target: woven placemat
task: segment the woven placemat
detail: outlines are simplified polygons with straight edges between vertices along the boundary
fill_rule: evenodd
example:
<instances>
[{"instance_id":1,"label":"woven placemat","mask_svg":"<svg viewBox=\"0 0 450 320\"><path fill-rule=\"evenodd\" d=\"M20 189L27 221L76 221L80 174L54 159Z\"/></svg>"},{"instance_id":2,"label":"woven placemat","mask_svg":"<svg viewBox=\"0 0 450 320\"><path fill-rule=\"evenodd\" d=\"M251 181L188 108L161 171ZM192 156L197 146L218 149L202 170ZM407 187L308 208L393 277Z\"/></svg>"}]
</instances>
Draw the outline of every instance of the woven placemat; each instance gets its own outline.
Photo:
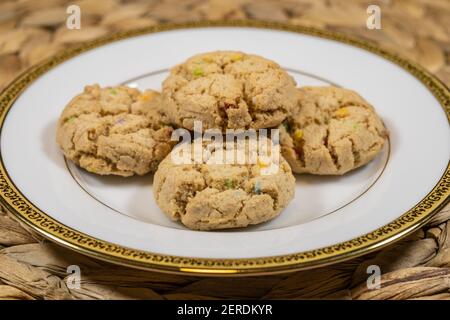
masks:
<instances>
[{"instance_id":1,"label":"woven placemat","mask_svg":"<svg viewBox=\"0 0 450 320\"><path fill-rule=\"evenodd\" d=\"M281 275L239 278L210 278L181 276L139 271L102 262L77 254L47 241L23 228L2 208L0 215L0 298L13 299L194 299L239 298L264 299L281 298L396 299L450 299L450 207L446 206L428 225L402 240L378 252L343 263L317 269ZM150 1L90 0L71 1L61 0L29 0L11 1L3 0L0 4L0 89L4 88L21 71L64 48L117 31L150 26L160 23L223 19L251 19L280 21L332 30L379 43L419 63L437 76L448 86L450 81L450 5L448 0L385 1L309 0L183 0ZM66 7L71 4L78 4L81 9L81 30L66 29ZM381 8L381 30L370 30L366 27L367 7L376 4ZM366 286L368 265L378 265L382 271L381 288L369 290ZM68 265L78 265L81 269L81 288L69 288L66 283Z\"/></svg>"}]
</instances>

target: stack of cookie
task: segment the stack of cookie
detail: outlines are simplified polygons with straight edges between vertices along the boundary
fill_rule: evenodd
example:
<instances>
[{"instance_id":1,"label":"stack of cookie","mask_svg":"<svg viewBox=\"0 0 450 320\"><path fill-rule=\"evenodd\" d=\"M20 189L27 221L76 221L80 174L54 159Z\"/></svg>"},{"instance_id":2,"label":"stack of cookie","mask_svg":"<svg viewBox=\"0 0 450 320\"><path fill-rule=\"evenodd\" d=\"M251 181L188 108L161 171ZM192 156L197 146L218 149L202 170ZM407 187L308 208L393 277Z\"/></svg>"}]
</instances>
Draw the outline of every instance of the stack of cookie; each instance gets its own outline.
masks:
<instances>
[{"instance_id":1,"label":"stack of cookie","mask_svg":"<svg viewBox=\"0 0 450 320\"><path fill-rule=\"evenodd\" d=\"M149 90L143 92L124 86L101 88L97 85L87 86L82 94L75 97L64 110L58 124L57 141L66 157L88 171L102 175L111 174L123 176L140 175L155 171L153 191L158 206L173 220L178 220L191 229L207 230L242 227L267 221L277 216L287 206L294 196L296 180L292 172L322 175L341 175L371 161L382 149L387 137L387 131L371 105L353 91L334 87L308 87L296 88L296 83L277 63L255 55L229 51L219 51L193 56L184 63L173 68L163 84L162 94ZM192 134L196 121L201 123L200 134L212 130L222 136L230 130L278 129L281 148L277 148L268 140L271 156L278 155L276 169L267 174L267 169L273 165L257 151L253 161L241 162L211 162L212 158L226 150L226 144L200 143L201 148L208 150L208 157L200 162L190 161L180 163L174 160L176 142L171 137L175 131L181 128ZM250 159L250 148L233 142L235 150L241 150ZM195 155L192 151L187 158L194 161Z\"/></svg>"}]
</instances>

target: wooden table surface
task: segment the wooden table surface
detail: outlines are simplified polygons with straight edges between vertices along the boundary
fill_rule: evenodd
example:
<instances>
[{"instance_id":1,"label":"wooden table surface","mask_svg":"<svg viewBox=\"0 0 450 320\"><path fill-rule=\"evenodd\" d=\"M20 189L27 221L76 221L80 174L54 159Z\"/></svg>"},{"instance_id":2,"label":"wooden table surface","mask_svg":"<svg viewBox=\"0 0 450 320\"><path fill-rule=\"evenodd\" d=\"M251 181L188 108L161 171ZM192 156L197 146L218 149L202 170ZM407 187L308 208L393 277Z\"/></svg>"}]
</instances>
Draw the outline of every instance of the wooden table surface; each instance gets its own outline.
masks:
<instances>
[{"instance_id":1,"label":"wooden table surface","mask_svg":"<svg viewBox=\"0 0 450 320\"><path fill-rule=\"evenodd\" d=\"M448 205L425 227L404 239L378 252L340 264L312 270L281 275L232 279L192 277L144 272L97 261L57 246L22 228L2 209L0 216L0 298L29 299L103 299L138 298L165 299L250 298L254 299L287 298L394 299L450 299L450 209ZM260 0L152 0L148 1L94 0L69 1L63 0L1 0L0 5L0 90L22 71L61 49L117 31L144 27L167 22L181 22L197 20L248 19L280 21L338 31L356 37L376 42L417 62L433 73L448 86L450 85L450 0L393 0L389 1L341 0ZM81 30L66 29L66 7L71 4L78 4L81 9ZM382 272L382 284L380 289L368 290L366 284L367 277L366 268L372 264L379 265ZM381 8L381 30L370 30L366 27L367 7L374 4ZM66 282L68 265L80 265L82 274L80 289L68 289Z\"/></svg>"}]
</instances>

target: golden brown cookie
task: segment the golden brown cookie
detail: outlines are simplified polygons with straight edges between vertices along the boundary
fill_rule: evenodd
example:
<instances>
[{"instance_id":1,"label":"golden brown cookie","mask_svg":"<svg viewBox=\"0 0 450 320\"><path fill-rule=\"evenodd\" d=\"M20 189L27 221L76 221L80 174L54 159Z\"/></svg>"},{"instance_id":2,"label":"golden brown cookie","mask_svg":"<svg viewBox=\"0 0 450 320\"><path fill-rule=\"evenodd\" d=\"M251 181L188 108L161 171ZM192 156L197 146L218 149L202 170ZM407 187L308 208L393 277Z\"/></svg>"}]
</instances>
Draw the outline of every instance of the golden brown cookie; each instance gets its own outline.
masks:
<instances>
[{"instance_id":1,"label":"golden brown cookie","mask_svg":"<svg viewBox=\"0 0 450 320\"><path fill-rule=\"evenodd\" d=\"M169 126L162 111L160 94L151 90L141 93L139 90L123 86L101 88L97 85L85 86L84 92L74 97L64 109L58 123L56 140L66 157L88 171L102 175L108 175L131 176L135 174L143 175L151 171L155 171L159 163L170 151L173 145L170 139L173 128Z\"/></svg>"},{"instance_id":2,"label":"golden brown cookie","mask_svg":"<svg viewBox=\"0 0 450 320\"><path fill-rule=\"evenodd\" d=\"M190 229L207 230L243 227L264 222L274 218L287 206L294 196L295 188L295 179L287 162L279 155L279 161L269 163L265 157L263 162L258 156L256 162L245 164L218 164L209 160L196 164L176 164L170 153L160 164L154 176L154 196L159 207L173 220L180 221ZM210 149L211 153L208 159L213 159L217 153L223 151L223 146Z\"/></svg>"},{"instance_id":3,"label":"golden brown cookie","mask_svg":"<svg viewBox=\"0 0 450 320\"><path fill-rule=\"evenodd\" d=\"M298 107L280 127L280 141L282 153L295 173L309 173L323 175L341 175L365 164L372 160L382 149L387 139L388 134L383 123L372 106L354 91L330 86L331 87L305 87L298 89Z\"/></svg>"},{"instance_id":4,"label":"golden brown cookie","mask_svg":"<svg viewBox=\"0 0 450 320\"><path fill-rule=\"evenodd\" d=\"M172 122L182 127L192 130L196 120L202 122L203 130L214 128L224 129L265 128L278 126L296 105L295 82L277 63L258 56L232 51L217 51L193 56L184 63L173 68L170 74L163 84L163 101Z\"/></svg>"}]
</instances>

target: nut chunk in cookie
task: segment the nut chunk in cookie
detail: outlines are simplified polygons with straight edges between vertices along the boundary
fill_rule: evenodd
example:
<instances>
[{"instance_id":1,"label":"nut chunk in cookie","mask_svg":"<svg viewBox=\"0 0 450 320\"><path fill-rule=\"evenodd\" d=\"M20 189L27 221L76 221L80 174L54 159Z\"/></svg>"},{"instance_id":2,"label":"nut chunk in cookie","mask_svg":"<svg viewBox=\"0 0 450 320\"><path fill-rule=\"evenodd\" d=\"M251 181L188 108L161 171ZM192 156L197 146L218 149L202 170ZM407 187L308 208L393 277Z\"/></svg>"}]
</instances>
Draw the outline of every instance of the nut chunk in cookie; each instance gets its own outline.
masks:
<instances>
[{"instance_id":1,"label":"nut chunk in cookie","mask_svg":"<svg viewBox=\"0 0 450 320\"><path fill-rule=\"evenodd\" d=\"M176 124L192 131L195 121L202 121L203 130L214 128L225 129L252 128L256 129L274 127L279 125L296 105L296 96L295 81L276 63L259 56L231 51L217 51L193 56L184 63L173 68L170 74L163 84L163 103L167 109L171 121Z\"/></svg>"},{"instance_id":2,"label":"nut chunk in cookie","mask_svg":"<svg viewBox=\"0 0 450 320\"><path fill-rule=\"evenodd\" d=\"M143 175L151 171L155 171L159 163L170 151L173 145L170 140L173 129L167 124L161 105L161 98L158 92L148 90L142 93L136 89L123 86L101 88L97 85L85 86L84 92L74 97L64 109L58 122L56 139L65 156L81 167L90 172L102 175L117 175L122 176Z\"/></svg>"},{"instance_id":3,"label":"nut chunk in cookie","mask_svg":"<svg viewBox=\"0 0 450 320\"><path fill-rule=\"evenodd\" d=\"M295 179L288 164L280 155L275 162L271 162L270 157L259 158L259 154L255 157L256 161L242 164L224 163L218 163L210 160L216 158L218 153L224 151L223 146L216 148L210 148L209 149L209 158L200 163L185 164L176 162L170 154L162 161L154 177L154 196L158 205L166 215L175 221L180 221L190 229L207 230L244 227L265 222L278 216L294 197L295 187Z\"/></svg>"},{"instance_id":4,"label":"nut chunk in cookie","mask_svg":"<svg viewBox=\"0 0 450 320\"><path fill-rule=\"evenodd\" d=\"M298 107L280 127L280 140L282 153L291 166L294 173L307 173L323 175L340 175L368 163L380 153L388 137L387 131L382 121L372 106L354 91L330 86L331 87L305 87L298 89Z\"/></svg>"}]
</instances>

